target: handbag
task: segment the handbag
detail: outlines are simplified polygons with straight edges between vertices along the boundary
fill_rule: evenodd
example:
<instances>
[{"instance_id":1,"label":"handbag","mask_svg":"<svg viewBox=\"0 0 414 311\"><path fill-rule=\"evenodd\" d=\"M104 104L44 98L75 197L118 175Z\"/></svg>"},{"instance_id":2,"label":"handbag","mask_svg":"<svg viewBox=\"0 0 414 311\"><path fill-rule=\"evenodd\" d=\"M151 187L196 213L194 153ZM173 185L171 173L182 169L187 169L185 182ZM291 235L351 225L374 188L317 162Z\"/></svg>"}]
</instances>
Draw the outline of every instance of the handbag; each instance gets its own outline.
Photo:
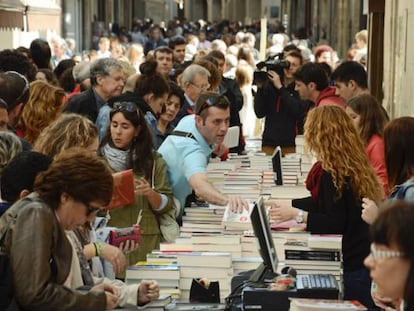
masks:
<instances>
[{"instance_id":1,"label":"handbag","mask_svg":"<svg viewBox=\"0 0 414 311\"><path fill-rule=\"evenodd\" d=\"M175 198L173 198L173 202L171 210L165 213L158 215L159 224L161 233L161 241L171 243L175 241L180 232L179 226L176 220L177 215L178 216L180 208L180 202Z\"/></svg>"},{"instance_id":2,"label":"handbag","mask_svg":"<svg viewBox=\"0 0 414 311\"><path fill-rule=\"evenodd\" d=\"M117 247L122 243L127 241L130 240L134 241L136 244L140 244L141 237L140 232L140 228L139 224L136 224L131 227L123 228L117 228L110 231L109 236L109 244L110 244Z\"/></svg>"}]
</instances>

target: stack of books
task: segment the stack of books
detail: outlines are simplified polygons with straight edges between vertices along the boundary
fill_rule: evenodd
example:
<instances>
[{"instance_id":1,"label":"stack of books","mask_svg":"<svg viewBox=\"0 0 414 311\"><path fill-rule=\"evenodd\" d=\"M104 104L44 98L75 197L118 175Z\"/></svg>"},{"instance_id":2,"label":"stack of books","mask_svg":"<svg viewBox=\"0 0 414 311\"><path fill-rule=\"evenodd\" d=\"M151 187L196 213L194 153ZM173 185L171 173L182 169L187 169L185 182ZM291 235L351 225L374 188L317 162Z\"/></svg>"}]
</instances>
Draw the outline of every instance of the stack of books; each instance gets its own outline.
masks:
<instances>
[{"instance_id":1,"label":"stack of books","mask_svg":"<svg viewBox=\"0 0 414 311\"><path fill-rule=\"evenodd\" d=\"M310 299L302 298L290 298L291 302L290 303L290 311L339 311L361 311L368 309L357 301L339 300Z\"/></svg>"},{"instance_id":2,"label":"stack of books","mask_svg":"<svg viewBox=\"0 0 414 311\"><path fill-rule=\"evenodd\" d=\"M228 205L226 208L222 220L222 225L224 225L226 232L229 232L241 234L247 230L252 230L252 226L250 218L250 214L252 210L254 205L253 203L249 203L249 210L244 210L240 213L232 211Z\"/></svg>"},{"instance_id":3,"label":"stack of books","mask_svg":"<svg viewBox=\"0 0 414 311\"><path fill-rule=\"evenodd\" d=\"M289 154L281 159L282 173L283 184L286 185L298 185L299 179L301 176L301 159L300 155L296 154Z\"/></svg>"},{"instance_id":4,"label":"stack of books","mask_svg":"<svg viewBox=\"0 0 414 311\"><path fill-rule=\"evenodd\" d=\"M301 167L300 172L301 170L302 179L306 179L306 177L316 159L315 159L308 153L306 151L304 147L304 139L303 135L297 135L295 139L296 151L297 154L300 155L301 160L301 164L300 165Z\"/></svg>"},{"instance_id":5,"label":"stack of books","mask_svg":"<svg viewBox=\"0 0 414 311\"><path fill-rule=\"evenodd\" d=\"M250 164L250 168L252 169L267 170L273 170L272 164L271 157L263 153L256 153L249 155Z\"/></svg>"},{"instance_id":6,"label":"stack of books","mask_svg":"<svg viewBox=\"0 0 414 311\"><path fill-rule=\"evenodd\" d=\"M195 223L201 223L220 224L223 216L225 207L223 206L214 206L210 205L206 207L185 207L185 215L182 216L183 224L184 222Z\"/></svg>"},{"instance_id":7,"label":"stack of books","mask_svg":"<svg viewBox=\"0 0 414 311\"><path fill-rule=\"evenodd\" d=\"M341 246L330 244L331 248L315 248L310 246L307 241L289 240L284 245L285 265L294 267L298 274L331 274L335 276L339 284L341 284L342 278L342 259ZM309 239L311 239L310 235Z\"/></svg>"},{"instance_id":8,"label":"stack of books","mask_svg":"<svg viewBox=\"0 0 414 311\"><path fill-rule=\"evenodd\" d=\"M135 284L147 279L155 280L159 283L160 287L160 294L170 295L172 297L176 299L180 298L179 282L180 276L180 270L178 264L166 264L162 263L158 264L145 262L139 262L135 265L129 266L126 271L126 284Z\"/></svg>"},{"instance_id":9,"label":"stack of books","mask_svg":"<svg viewBox=\"0 0 414 311\"><path fill-rule=\"evenodd\" d=\"M177 253L177 262L180 269L181 277L179 286L181 294L180 299L184 301L188 301L189 297L192 279L195 278L205 279L210 281L218 281L220 289L220 298L223 303L225 298L229 295L231 290L231 279L234 275L234 271L232 265L232 258L230 253L222 252L190 252L188 253Z\"/></svg>"}]
</instances>

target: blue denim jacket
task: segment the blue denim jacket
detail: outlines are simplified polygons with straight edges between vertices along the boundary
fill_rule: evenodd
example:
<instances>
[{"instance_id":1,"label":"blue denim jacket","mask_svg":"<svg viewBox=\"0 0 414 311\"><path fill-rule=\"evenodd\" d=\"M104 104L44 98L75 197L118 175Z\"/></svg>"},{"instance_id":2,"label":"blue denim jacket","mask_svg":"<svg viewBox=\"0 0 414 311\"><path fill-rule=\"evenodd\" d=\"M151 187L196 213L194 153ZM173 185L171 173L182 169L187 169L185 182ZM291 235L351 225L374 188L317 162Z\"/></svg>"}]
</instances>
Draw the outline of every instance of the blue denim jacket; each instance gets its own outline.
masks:
<instances>
[{"instance_id":1,"label":"blue denim jacket","mask_svg":"<svg viewBox=\"0 0 414 311\"><path fill-rule=\"evenodd\" d=\"M414 201L414 178L412 178L401 184L396 186L395 188L390 195L390 200L403 200L411 202Z\"/></svg>"}]
</instances>

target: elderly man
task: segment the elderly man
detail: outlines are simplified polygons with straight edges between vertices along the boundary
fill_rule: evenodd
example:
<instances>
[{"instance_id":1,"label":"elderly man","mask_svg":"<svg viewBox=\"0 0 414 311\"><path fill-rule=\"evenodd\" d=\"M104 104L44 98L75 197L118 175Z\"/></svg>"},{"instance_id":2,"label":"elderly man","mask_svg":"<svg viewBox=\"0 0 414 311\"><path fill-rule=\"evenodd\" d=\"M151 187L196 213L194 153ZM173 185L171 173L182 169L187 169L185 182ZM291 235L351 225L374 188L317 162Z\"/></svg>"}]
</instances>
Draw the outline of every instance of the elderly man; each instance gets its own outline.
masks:
<instances>
[{"instance_id":1,"label":"elderly man","mask_svg":"<svg viewBox=\"0 0 414 311\"><path fill-rule=\"evenodd\" d=\"M168 136L158 150L162 155L168 165L168 173L175 197L179 200L181 205L180 216L183 214L187 196L194 190L196 195L210 203L221 205L225 205L229 204L231 208L240 210L247 207L247 202L239 197L235 196L227 196L221 193L208 181L206 169L210 155L213 151L218 155L223 148L222 143L227 132L229 125L230 115L229 102L226 97L212 92L208 92L200 95L197 100L195 110L195 115L189 115L182 119L172 134ZM181 223L181 217L177 220Z\"/></svg>"},{"instance_id":2,"label":"elderly man","mask_svg":"<svg viewBox=\"0 0 414 311\"><path fill-rule=\"evenodd\" d=\"M90 73L91 88L77 95L70 98L64 109L64 112L72 112L84 115L94 122L96 121L100 108L104 106L113 97L121 94L124 86L124 73L121 65L118 60L109 58L97 59L91 66Z\"/></svg>"},{"instance_id":3,"label":"elderly man","mask_svg":"<svg viewBox=\"0 0 414 311\"><path fill-rule=\"evenodd\" d=\"M179 83L184 91L185 101L173 122L173 124L177 124L183 117L190 114L194 114L194 110L195 104L198 98L203 91L207 91L210 86L209 82L210 72L205 68L201 66L196 64L192 64L185 69L181 75Z\"/></svg>"}]
</instances>

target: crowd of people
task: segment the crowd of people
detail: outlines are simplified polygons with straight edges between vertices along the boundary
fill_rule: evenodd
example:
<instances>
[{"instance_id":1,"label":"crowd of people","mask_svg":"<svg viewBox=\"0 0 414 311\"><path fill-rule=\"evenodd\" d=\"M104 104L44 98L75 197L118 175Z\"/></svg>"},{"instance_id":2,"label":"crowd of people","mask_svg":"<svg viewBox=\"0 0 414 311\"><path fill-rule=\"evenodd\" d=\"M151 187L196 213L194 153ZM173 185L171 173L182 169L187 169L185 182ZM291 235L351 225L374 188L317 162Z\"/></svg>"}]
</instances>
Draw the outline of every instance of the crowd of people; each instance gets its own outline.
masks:
<instances>
[{"instance_id":1,"label":"crowd of people","mask_svg":"<svg viewBox=\"0 0 414 311\"><path fill-rule=\"evenodd\" d=\"M234 23L223 23L213 31L211 25L198 22L165 27L160 25L135 23L129 32L122 27L99 39L95 49L78 55L72 41L55 36L49 40L36 39L27 47L0 51L0 174L1 180L0 227L1 255L10 273L0 281L1 306L11 305L30 310L64 310L83 309L110 310L118 306L142 306L159 296L159 287L156 281L143 281L139 284L127 285L123 282L126 266L145 260L147 254L158 248L165 237L160 226L164 216L169 215L179 224L191 199L228 206L236 213L249 207L243 197L223 195L207 178L207 165L211 158L226 160L229 152L245 154L246 138L261 138L263 153L270 154L280 145L283 155L295 152L295 136L303 133L308 150L317 159L305 181L311 197L269 202L269 220L279 222L294 219L312 233L343 234L344 298L360 301L370 309L387 306L402 310L413 310L411 235L414 227L412 200L414 161L411 141L414 133L414 118L406 117L390 120L385 110L369 92L366 68L366 30L356 34L356 45L344 59L339 59L333 48L325 44L316 45L304 36L285 35L282 28L272 26L267 49L267 61L259 62L259 51L254 47L258 29L245 29ZM99 238L95 224L98 216L106 216L107 226L123 228L140 224L141 240L139 245L129 241L116 247ZM135 199L131 204L109 211L105 210L112 198L113 181L112 173L133 170ZM239 145L230 149L222 143L230 125L240 128Z\"/></svg>"}]
</instances>

